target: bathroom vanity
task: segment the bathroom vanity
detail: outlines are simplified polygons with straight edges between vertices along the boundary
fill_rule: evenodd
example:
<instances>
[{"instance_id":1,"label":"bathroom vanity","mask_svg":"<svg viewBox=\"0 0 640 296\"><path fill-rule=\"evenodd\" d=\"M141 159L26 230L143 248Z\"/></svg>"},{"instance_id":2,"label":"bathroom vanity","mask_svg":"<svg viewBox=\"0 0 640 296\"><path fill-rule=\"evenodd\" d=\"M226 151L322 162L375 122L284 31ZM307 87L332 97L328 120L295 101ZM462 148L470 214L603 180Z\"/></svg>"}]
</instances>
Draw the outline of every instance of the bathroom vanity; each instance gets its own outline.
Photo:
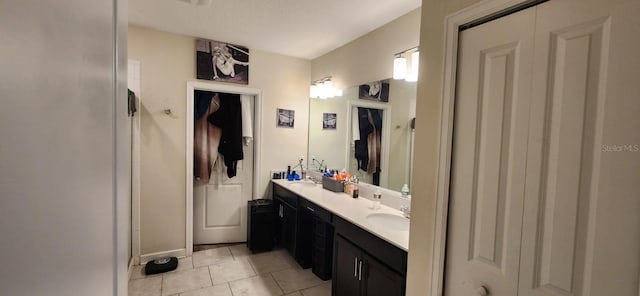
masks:
<instances>
[{"instance_id":1,"label":"bathroom vanity","mask_svg":"<svg viewBox=\"0 0 640 296\"><path fill-rule=\"evenodd\" d=\"M304 268L311 268L316 275L325 280L332 278L332 295L382 295L389 296L405 294L405 286L409 232L409 220L403 217L399 210L383 205L377 210L370 209L371 200L363 197L353 199L344 193L325 190L322 186L311 182L292 182L284 180L273 180L273 195L277 225L276 239L296 260Z\"/></svg>"}]
</instances>

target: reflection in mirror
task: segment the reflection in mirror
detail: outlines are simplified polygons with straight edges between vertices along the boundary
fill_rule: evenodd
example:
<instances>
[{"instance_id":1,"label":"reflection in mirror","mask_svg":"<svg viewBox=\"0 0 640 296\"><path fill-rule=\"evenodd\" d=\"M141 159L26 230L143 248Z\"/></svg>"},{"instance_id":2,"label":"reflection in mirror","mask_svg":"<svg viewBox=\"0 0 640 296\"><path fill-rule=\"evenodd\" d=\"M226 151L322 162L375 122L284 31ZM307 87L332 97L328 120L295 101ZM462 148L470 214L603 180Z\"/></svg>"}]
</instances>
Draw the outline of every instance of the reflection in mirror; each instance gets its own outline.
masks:
<instances>
[{"instance_id":1,"label":"reflection in mirror","mask_svg":"<svg viewBox=\"0 0 640 296\"><path fill-rule=\"evenodd\" d=\"M411 166L413 154L413 121L415 117L416 83L390 79L382 81L380 87L383 99L370 98L360 99L365 87L355 86L344 90L342 96L329 99L310 99L309 132L309 170L317 170L321 168L340 170L345 169L359 178L361 182L373 184L399 192L404 184L411 186ZM378 142L368 143L377 139L369 132L372 126L377 126L376 131L379 136L379 157L375 152ZM376 162L371 162L370 154L374 156ZM371 118L374 125L369 124L369 113ZM372 82L363 86L372 86ZM376 169L369 167L373 163ZM383 92L388 91L388 98Z\"/></svg>"}]
</instances>

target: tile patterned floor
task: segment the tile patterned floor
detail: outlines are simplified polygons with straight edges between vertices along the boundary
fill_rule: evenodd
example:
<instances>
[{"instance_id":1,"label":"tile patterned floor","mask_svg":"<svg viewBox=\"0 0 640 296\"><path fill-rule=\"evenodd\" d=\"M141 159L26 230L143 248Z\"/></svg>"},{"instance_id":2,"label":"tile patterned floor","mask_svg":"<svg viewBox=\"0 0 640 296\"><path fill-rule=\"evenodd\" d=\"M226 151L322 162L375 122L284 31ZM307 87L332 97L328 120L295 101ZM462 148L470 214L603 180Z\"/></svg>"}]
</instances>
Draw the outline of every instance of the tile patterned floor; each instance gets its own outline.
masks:
<instances>
[{"instance_id":1,"label":"tile patterned floor","mask_svg":"<svg viewBox=\"0 0 640 296\"><path fill-rule=\"evenodd\" d=\"M310 269L303 270L285 250L276 250L271 252L252 254L243 244L213 248L208 248L195 252L192 257L180 259L178 267L175 271L157 275L145 276L143 270L143 266L135 266L129 284L129 295L134 296L258 296L284 295L307 296L331 296L331 281L323 281L314 275Z\"/></svg>"}]
</instances>

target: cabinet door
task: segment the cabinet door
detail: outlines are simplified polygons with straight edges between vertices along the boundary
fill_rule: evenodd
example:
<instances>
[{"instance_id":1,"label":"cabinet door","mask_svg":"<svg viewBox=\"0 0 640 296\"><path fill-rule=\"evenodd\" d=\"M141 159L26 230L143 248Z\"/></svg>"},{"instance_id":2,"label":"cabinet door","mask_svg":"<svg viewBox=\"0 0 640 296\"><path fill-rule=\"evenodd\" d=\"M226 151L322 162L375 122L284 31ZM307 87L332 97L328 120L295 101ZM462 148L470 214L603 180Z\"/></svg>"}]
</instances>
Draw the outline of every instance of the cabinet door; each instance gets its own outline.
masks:
<instances>
[{"instance_id":1,"label":"cabinet door","mask_svg":"<svg viewBox=\"0 0 640 296\"><path fill-rule=\"evenodd\" d=\"M298 209L297 225L298 229L296 238L297 242L297 247L295 259L299 263L302 268L307 268L311 267L312 263L312 238L314 231L313 225L314 217L310 211L303 209Z\"/></svg>"},{"instance_id":2,"label":"cabinet door","mask_svg":"<svg viewBox=\"0 0 640 296\"><path fill-rule=\"evenodd\" d=\"M274 237L276 244L280 246L284 246L283 215L283 206L282 202L278 199L274 197L274 209L275 207L274 216L275 223L274 228Z\"/></svg>"},{"instance_id":3,"label":"cabinet door","mask_svg":"<svg viewBox=\"0 0 640 296\"><path fill-rule=\"evenodd\" d=\"M393 296L397 295L400 296L404 294L405 281L403 277L394 271L387 267L377 260L365 254L362 259L363 263L362 270L362 295L371 296Z\"/></svg>"},{"instance_id":4,"label":"cabinet door","mask_svg":"<svg viewBox=\"0 0 640 296\"><path fill-rule=\"evenodd\" d=\"M283 209L282 220L282 232L283 238L282 245L289 251L291 255L295 257L296 251L296 234L297 224L296 226L297 213L296 209L285 203L282 204Z\"/></svg>"},{"instance_id":5,"label":"cabinet door","mask_svg":"<svg viewBox=\"0 0 640 296\"><path fill-rule=\"evenodd\" d=\"M358 266L361 259L361 250L340 236L336 234L334 242L334 259L333 268L332 291L332 295L337 296L353 296L360 295L360 282L358 276Z\"/></svg>"}]
</instances>

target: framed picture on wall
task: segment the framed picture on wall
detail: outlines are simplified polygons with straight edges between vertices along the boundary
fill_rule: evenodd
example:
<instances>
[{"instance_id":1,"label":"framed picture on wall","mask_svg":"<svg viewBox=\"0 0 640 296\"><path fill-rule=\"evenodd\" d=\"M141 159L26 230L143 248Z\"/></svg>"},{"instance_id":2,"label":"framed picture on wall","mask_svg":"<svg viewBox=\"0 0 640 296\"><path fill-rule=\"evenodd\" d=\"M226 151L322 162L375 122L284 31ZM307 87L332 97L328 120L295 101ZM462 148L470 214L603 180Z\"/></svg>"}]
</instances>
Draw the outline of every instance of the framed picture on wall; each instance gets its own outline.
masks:
<instances>
[{"instance_id":1,"label":"framed picture on wall","mask_svg":"<svg viewBox=\"0 0 640 296\"><path fill-rule=\"evenodd\" d=\"M389 102L389 79L386 80L376 81L360 85L359 88L359 98L362 99L377 101L382 102Z\"/></svg>"},{"instance_id":2,"label":"framed picture on wall","mask_svg":"<svg viewBox=\"0 0 640 296\"><path fill-rule=\"evenodd\" d=\"M283 109L277 108L277 127L282 128L292 128L294 127L295 117L295 111L293 110Z\"/></svg>"},{"instance_id":3,"label":"framed picture on wall","mask_svg":"<svg viewBox=\"0 0 640 296\"><path fill-rule=\"evenodd\" d=\"M337 126L337 114L335 113L323 113L323 130L335 130Z\"/></svg>"},{"instance_id":4,"label":"framed picture on wall","mask_svg":"<svg viewBox=\"0 0 640 296\"><path fill-rule=\"evenodd\" d=\"M243 84L248 84L249 78L249 49L242 46L216 41L204 39L196 39L196 72L197 79L211 80L216 81Z\"/></svg>"}]
</instances>

